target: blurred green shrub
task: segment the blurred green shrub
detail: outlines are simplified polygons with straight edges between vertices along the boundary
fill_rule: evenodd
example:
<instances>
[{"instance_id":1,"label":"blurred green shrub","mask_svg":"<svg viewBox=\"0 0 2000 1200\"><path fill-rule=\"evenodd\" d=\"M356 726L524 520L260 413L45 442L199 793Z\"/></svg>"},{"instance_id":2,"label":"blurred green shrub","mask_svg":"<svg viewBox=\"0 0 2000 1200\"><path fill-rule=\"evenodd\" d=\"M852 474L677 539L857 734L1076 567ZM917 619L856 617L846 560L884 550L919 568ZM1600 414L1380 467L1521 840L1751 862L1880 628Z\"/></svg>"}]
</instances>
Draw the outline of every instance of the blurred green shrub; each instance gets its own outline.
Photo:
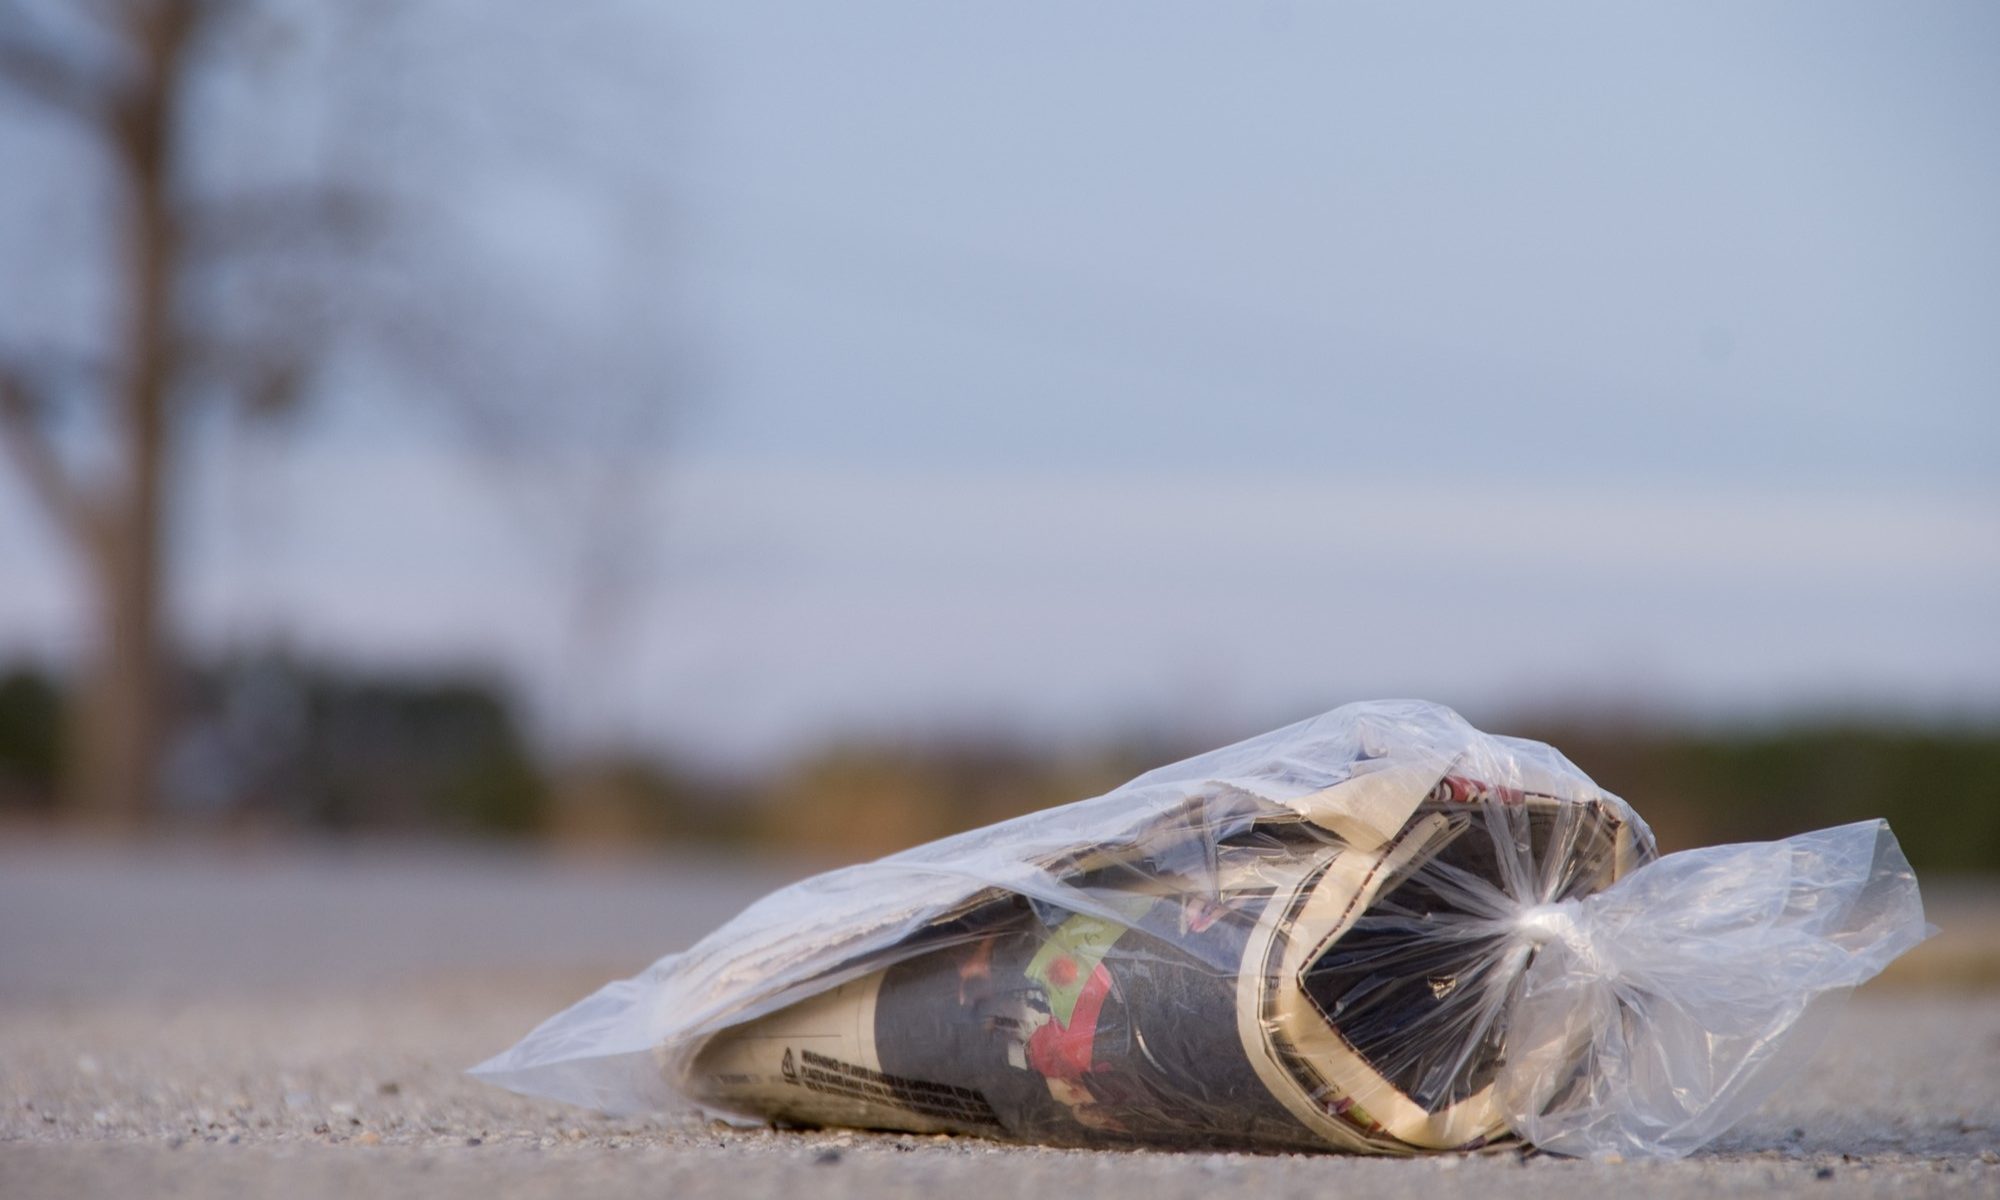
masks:
<instances>
[{"instance_id":1,"label":"blurred green shrub","mask_svg":"<svg viewBox=\"0 0 2000 1200\"><path fill-rule=\"evenodd\" d=\"M61 730L63 697L53 677L24 665L0 673L0 807L46 812L55 806L61 758Z\"/></svg>"},{"instance_id":2,"label":"blurred green shrub","mask_svg":"<svg viewBox=\"0 0 2000 1200\"><path fill-rule=\"evenodd\" d=\"M540 832L547 824L548 788L503 687L472 673L374 672L274 655L255 654L182 670L173 681L173 721L159 784L162 819L175 824L241 824L340 831L516 835Z\"/></svg>"},{"instance_id":3,"label":"blurred green shrub","mask_svg":"<svg viewBox=\"0 0 2000 1200\"><path fill-rule=\"evenodd\" d=\"M302 680L305 721L290 779L310 823L340 829L402 828L508 834L536 833L546 822L547 789L502 690L479 680L347 678L314 672Z\"/></svg>"},{"instance_id":4,"label":"blurred green shrub","mask_svg":"<svg viewBox=\"0 0 2000 1200\"><path fill-rule=\"evenodd\" d=\"M1682 732L1551 727L1534 733L1558 746L1602 786L1625 797L1654 827L1664 851L1705 844L1783 837L1809 829L1877 817L1888 818L1914 867L1936 870L2000 871L2000 730L1988 728L1909 728L1890 722L1866 723L1850 721L1734 732Z\"/></svg>"}]
</instances>

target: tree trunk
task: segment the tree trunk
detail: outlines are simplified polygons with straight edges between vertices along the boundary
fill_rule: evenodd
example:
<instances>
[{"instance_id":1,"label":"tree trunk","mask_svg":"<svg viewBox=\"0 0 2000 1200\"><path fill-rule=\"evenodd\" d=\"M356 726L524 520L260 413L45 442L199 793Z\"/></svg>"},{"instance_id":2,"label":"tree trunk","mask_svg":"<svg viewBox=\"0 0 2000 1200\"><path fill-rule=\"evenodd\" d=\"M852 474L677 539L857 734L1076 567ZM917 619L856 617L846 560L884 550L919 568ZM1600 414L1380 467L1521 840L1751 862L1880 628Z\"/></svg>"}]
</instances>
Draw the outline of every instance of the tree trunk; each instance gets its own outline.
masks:
<instances>
[{"instance_id":1,"label":"tree trunk","mask_svg":"<svg viewBox=\"0 0 2000 1200\"><path fill-rule=\"evenodd\" d=\"M153 805L161 735L162 665L159 612L159 502L147 499L136 485L107 512L101 545L93 549L97 633L92 658L82 677L76 715L77 735L72 754L73 809L86 823L116 829L132 829L144 823ZM149 470L159 470L156 455Z\"/></svg>"},{"instance_id":2,"label":"tree trunk","mask_svg":"<svg viewBox=\"0 0 2000 1200\"><path fill-rule=\"evenodd\" d=\"M154 805L162 731L163 686L161 541L165 517L163 481L167 468L163 378L144 371L128 383L121 414L120 478L103 500L98 541L89 551L96 597L93 657L82 678L77 716L79 737L72 757L77 815L92 824L121 830L143 825Z\"/></svg>"},{"instance_id":3,"label":"tree trunk","mask_svg":"<svg viewBox=\"0 0 2000 1200\"><path fill-rule=\"evenodd\" d=\"M99 501L94 543L85 549L96 593L94 657L83 675L72 756L73 812L90 823L127 830L143 824L154 809L162 736L164 692L162 541L169 524L166 508L169 428L175 361L174 289L179 243L171 176L184 51L200 7L192 0L165 0L144 19L137 41L142 60L140 79L118 112L118 145L131 185L127 251L131 304L127 328L127 370L119 384L117 469Z\"/></svg>"}]
</instances>

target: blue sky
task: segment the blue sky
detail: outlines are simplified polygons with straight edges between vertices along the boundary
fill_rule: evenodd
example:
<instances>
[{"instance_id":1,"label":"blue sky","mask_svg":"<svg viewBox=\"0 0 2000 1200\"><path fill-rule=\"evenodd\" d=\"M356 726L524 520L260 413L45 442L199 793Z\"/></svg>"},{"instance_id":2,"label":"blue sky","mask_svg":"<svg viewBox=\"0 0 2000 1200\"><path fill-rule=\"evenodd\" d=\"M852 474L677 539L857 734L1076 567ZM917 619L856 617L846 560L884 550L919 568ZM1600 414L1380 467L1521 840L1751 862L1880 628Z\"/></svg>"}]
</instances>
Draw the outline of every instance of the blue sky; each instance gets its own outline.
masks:
<instances>
[{"instance_id":1,"label":"blue sky","mask_svg":"<svg viewBox=\"0 0 2000 1200\"><path fill-rule=\"evenodd\" d=\"M550 727L745 758L841 732L998 725L1052 737L1150 725L1236 731L1369 694L1420 694L1479 712L1615 705L1719 719L1837 707L1989 714L2000 708L2000 132L2000 12L1989 5L1532 6L739 4L700 3L604 18L674 76L672 107L614 122L603 148L657 165L671 201L638 221L583 183L531 169L491 178L473 214L516 279L620 321L615 352L687 356L668 445L605 452L648 485L630 496L631 570L615 613L580 624L558 568L421 408L400 395L335 395L285 436L200 435L178 594L188 636L205 644L273 637L384 660L482 658L519 675ZM0 483L0 650L73 647L76 594L9 483Z\"/></svg>"}]
</instances>

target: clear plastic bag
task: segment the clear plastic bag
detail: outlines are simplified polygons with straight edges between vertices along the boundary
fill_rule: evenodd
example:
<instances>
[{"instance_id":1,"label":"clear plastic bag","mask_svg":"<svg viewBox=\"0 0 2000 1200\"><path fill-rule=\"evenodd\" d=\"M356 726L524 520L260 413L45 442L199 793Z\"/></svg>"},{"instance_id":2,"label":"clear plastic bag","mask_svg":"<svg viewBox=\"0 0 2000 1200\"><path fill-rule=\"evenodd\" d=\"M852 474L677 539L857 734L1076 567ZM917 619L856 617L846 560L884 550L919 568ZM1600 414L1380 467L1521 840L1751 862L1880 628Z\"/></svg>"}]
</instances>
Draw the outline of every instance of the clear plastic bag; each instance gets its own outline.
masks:
<instances>
[{"instance_id":1,"label":"clear plastic bag","mask_svg":"<svg viewBox=\"0 0 2000 1200\"><path fill-rule=\"evenodd\" d=\"M1341 1150L1392 1154L1471 1149L1521 1138L1564 1154L1679 1156L1711 1140L1777 1088L1810 1049L1814 1014L1927 935L1916 882L1885 824L1873 821L1766 844L1716 847L1658 858L1643 821L1547 745L1479 733L1448 709L1418 702L1361 703L1152 772L1108 793L803 881L763 899L693 947L560 1013L475 1073L511 1089L613 1111L698 1109L730 1119L970 1134L1055 1144Z\"/></svg>"}]
</instances>

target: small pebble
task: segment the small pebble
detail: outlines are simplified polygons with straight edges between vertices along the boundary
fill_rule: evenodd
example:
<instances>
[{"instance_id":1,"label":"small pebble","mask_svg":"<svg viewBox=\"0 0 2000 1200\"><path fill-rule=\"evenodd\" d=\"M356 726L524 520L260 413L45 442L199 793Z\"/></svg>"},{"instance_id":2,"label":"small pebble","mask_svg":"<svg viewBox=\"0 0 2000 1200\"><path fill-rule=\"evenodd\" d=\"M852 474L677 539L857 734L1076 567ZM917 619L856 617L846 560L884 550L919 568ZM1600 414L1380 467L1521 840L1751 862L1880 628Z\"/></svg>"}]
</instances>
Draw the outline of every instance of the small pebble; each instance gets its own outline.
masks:
<instances>
[{"instance_id":1,"label":"small pebble","mask_svg":"<svg viewBox=\"0 0 2000 1200\"><path fill-rule=\"evenodd\" d=\"M400 1094L400 1084L395 1081L385 1081L378 1086L377 1091L380 1096L396 1096Z\"/></svg>"},{"instance_id":2,"label":"small pebble","mask_svg":"<svg viewBox=\"0 0 2000 1200\"><path fill-rule=\"evenodd\" d=\"M836 1149L826 1149L819 1152L813 1160L814 1165L831 1165L838 1164L842 1158L841 1152Z\"/></svg>"},{"instance_id":3,"label":"small pebble","mask_svg":"<svg viewBox=\"0 0 2000 1200\"><path fill-rule=\"evenodd\" d=\"M382 1139L377 1132L371 1130L362 1133L355 1137L354 1141L356 1145L372 1146L379 1145Z\"/></svg>"},{"instance_id":4,"label":"small pebble","mask_svg":"<svg viewBox=\"0 0 2000 1200\"><path fill-rule=\"evenodd\" d=\"M464 1144L470 1147L477 1147L483 1145L483 1138L477 1137L467 1137Z\"/></svg>"},{"instance_id":5,"label":"small pebble","mask_svg":"<svg viewBox=\"0 0 2000 1200\"><path fill-rule=\"evenodd\" d=\"M1824 1181L1832 1180L1835 1176L1835 1172L1833 1168L1828 1166L1822 1166L1815 1171L1815 1180Z\"/></svg>"}]
</instances>

